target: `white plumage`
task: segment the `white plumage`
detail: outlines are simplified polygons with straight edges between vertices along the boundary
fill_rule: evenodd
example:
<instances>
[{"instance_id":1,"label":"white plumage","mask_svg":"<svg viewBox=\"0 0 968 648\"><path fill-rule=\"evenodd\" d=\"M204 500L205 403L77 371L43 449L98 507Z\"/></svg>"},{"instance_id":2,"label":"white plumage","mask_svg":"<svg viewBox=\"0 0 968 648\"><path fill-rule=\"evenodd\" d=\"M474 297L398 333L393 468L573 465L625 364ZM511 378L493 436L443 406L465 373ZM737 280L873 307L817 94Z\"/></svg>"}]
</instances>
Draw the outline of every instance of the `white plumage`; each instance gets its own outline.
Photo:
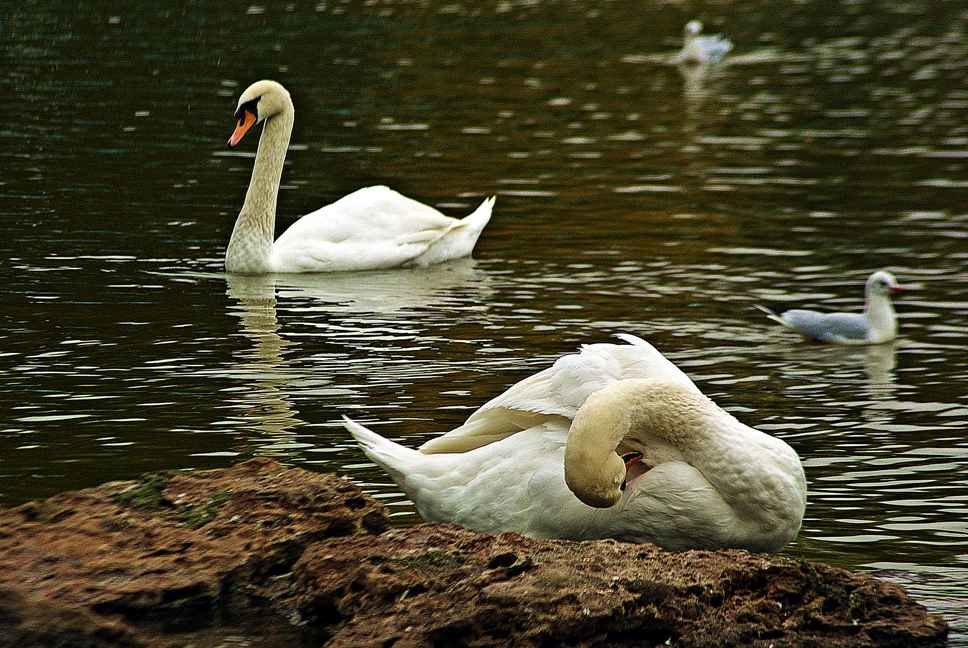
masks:
<instances>
[{"instance_id":1,"label":"white plumage","mask_svg":"<svg viewBox=\"0 0 968 648\"><path fill-rule=\"evenodd\" d=\"M529 536L586 539L612 537L636 542L651 541L670 549L735 547L774 552L796 537L806 502L806 482L798 456L786 443L742 424L703 395L687 376L646 342L633 336L622 336L629 344L595 344L558 360L553 366L520 382L473 413L464 425L413 450L391 441L350 420L343 421L368 456L383 467L414 502L425 520L454 522L484 532L515 531ZM618 462L621 474L615 477L617 503L604 509L588 505L566 483L566 471L596 478L599 458ZM581 434L585 448L570 455L566 450ZM643 458L621 461L615 453L641 453ZM573 465L577 456L588 465ZM602 475L603 484L614 477Z\"/></svg>"},{"instance_id":2,"label":"white plumage","mask_svg":"<svg viewBox=\"0 0 968 648\"><path fill-rule=\"evenodd\" d=\"M275 81L257 81L240 96L236 116L239 123L228 144L235 146L254 125L265 122L247 194L226 250L225 265L228 272L244 274L293 273L368 270L430 265L469 255L490 218L495 199L488 198L470 215L462 219L448 217L432 207L406 197L384 186L365 187L300 218L273 242L277 195L294 119L294 109L289 93Z\"/></svg>"},{"instance_id":3,"label":"white plumage","mask_svg":"<svg viewBox=\"0 0 968 648\"><path fill-rule=\"evenodd\" d=\"M476 211L463 219L448 217L431 207L404 196L386 186L373 186L358 190L297 220L273 243L270 259L272 272L309 272L383 269L405 266L426 266L469 255L489 218L495 201L493 197L483 201Z\"/></svg>"}]
</instances>

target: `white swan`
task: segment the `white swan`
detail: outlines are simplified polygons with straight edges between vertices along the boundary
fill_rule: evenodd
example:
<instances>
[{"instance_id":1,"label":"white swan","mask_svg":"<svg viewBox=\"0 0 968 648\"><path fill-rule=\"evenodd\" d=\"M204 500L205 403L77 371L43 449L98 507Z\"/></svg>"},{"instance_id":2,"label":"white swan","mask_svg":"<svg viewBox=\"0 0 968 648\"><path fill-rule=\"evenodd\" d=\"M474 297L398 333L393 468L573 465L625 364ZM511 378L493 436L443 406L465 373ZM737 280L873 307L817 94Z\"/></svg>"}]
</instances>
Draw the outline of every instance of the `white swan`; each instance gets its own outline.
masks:
<instances>
[{"instance_id":1,"label":"white swan","mask_svg":"<svg viewBox=\"0 0 968 648\"><path fill-rule=\"evenodd\" d=\"M870 274L865 286L865 308L863 314L849 313L823 313L811 310L793 309L778 314L764 306L755 306L773 320L811 340L849 345L868 344L880 344L894 340L898 332L898 325L891 298L892 294L904 291L906 287L899 284L892 273L882 270Z\"/></svg>"},{"instance_id":2,"label":"white swan","mask_svg":"<svg viewBox=\"0 0 968 648\"><path fill-rule=\"evenodd\" d=\"M429 265L469 255L491 215L495 198L488 198L470 215L462 219L449 218L433 208L406 197L384 186L376 186L360 189L331 204L302 217L273 242L277 195L294 119L294 109L288 91L276 81L264 80L252 84L240 96L236 113L237 126L227 144L234 147L255 124L265 122L248 190L225 254L225 268L230 273L250 274L346 271Z\"/></svg>"},{"instance_id":3,"label":"white swan","mask_svg":"<svg viewBox=\"0 0 968 648\"><path fill-rule=\"evenodd\" d=\"M451 521L482 532L515 531L529 536L586 539L610 537L636 542L654 542L668 549L739 547L757 551L777 551L797 536L805 509L807 483L797 453L783 441L746 426L703 395L688 377L644 340L626 335L628 345L595 344L560 359L551 367L520 382L473 413L464 425L423 445L420 451L405 448L344 417L344 423L367 455L387 471L429 521Z\"/></svg>"},{"instance_id":4,"label":"white swan","mask_svg":"<svg viewBox=\"0 0 968 648\"><path fill-rule=\"evenodd\" d=\"M715 63L723 59L727 53L732 50L733 44L727 39L719 35L702 36L703 24L697 20L691 20L684 26L684 43L682 48L675 59L677 63L704 64Z\"/></svg>"}]
</instances>

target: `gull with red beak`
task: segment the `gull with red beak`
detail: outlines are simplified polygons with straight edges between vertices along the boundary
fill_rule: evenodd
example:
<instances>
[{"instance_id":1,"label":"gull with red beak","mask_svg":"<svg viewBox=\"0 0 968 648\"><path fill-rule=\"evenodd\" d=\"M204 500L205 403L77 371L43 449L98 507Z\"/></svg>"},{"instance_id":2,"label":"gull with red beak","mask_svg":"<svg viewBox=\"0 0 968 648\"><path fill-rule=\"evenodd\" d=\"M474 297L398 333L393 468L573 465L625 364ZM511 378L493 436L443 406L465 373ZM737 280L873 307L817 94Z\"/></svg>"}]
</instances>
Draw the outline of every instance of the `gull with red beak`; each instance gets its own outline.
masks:
<instances>
[{"instance_id":1,"label":"gull with red beak","mask_svg":"<svg viewBox=\"0 0 968 648\"><path fill-rule=\"evenodd\" d=\"M904 291L906 287L899 284L893 274L883 269L870 275L866 283L866 305L863 313L823 313L811 310L795 309L778 313L761 306L755 306L771 319L813 341L850 345L879 344L894 340L898 332L898 325L891 298L893 294Z\"/></svg>"}]
</instances>

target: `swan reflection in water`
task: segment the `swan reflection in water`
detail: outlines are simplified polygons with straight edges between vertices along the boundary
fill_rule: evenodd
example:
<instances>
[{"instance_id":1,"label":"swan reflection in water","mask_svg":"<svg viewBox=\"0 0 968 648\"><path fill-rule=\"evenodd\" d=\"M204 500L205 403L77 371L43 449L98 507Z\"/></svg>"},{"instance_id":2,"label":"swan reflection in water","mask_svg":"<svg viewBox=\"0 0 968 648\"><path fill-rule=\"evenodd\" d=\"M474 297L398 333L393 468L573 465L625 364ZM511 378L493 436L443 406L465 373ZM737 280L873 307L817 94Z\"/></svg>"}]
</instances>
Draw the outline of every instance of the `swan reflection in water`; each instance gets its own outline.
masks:
<instances>
[{"instance_id":1,"label":"swan reflection in water","mask_svg":"<svg viewBox=\"0 0 968 648\"><path fill-rule=\"evenodd\" d=\"M305 425L295 405L302 399L319 405L320 399L333 398L343 402L360 394L340 380L347 355L343 350L355 346L376 345L388 322L396 329L412 329L413 337L424 337L430 308L438 319L452 321L456 312L479 311L490 293L488 274L467 258L427 268L356 273L248 275L207 275L224 277L228 296L234 301L227 311L241 320L240 334L251 344L235 353L233 365L219 370L219 376L237 379L241 385L222 395L233 414L222 425L238 426L260 434L253 442L259 453L285 455L312 445L296 439L296 431ZM311 335L324 343L332 342L340 352L308 354L300 349L299 337L287 339L281 333L278 308L282 308L286 327L292 329L292 323L313 325ZM355 372L372 373L380 369L356 366ZM359 319L360 314L379 315L379 323L373 318Z\"/></svg>"},{"instance_id":2,"label":"swan reflection in water","mask_svg":"<svg viewBox=\"0 0 968 648\"><path fill-rule=\"evenodd\" d=\"M324 310L328 313L372 313L388 315L418 308L458 306L465 308L470 304L485 304L489 291L489 275L471 258L465 258L429 267L376 271L305 274L274 274L258 276L238 275L227 275L230 296L259 297L265 299L277 297L281 300L301 300L309 310Z\"/></svg>"},{"instance_id":3,"label":"swan reflection in water","mask_svg":"<svg viewBox=\"0 0 968 648\"><path fill-rule=\"evenodd\" d=\"M266 454L286 454L285 448L292 439L292 430L303 425L292 405L288 388L294 377L294 372L288 364L285 351L295 343L280 337L276 309L276 299L273 290L265 290L256 277L227 276L227 293L238 303L227 310L241 319L241 334L251 342L251 346L236 352L235 363L222 374L248 384L225 395L230 407L238 413L232 417L245 428L260 434L254 449Z\"/></svg>"}]
</instances>

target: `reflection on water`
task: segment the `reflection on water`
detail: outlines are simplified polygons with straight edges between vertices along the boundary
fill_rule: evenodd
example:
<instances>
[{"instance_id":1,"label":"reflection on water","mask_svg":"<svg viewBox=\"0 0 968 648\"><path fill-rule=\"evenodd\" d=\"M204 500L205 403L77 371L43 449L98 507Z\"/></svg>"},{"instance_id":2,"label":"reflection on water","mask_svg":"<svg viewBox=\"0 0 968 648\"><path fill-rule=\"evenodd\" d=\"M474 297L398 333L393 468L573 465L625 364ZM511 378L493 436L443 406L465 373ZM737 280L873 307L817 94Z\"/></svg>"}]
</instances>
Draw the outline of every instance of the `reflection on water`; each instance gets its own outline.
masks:
<instances>
[{"instance_id":1,"label":"reflection on water","mask_svg":"<svg viewBox=\"0 0 968 648\"><path fill-rule=\"evenodd\" d=\"M869 393L872 397L890 398L894 393L893 387L895 382L894 371L897 363L896 358L898 341L865 347L863 351L863 361L869 385Z\"/></svg>"},{"instance_id":2,"label":"reflection on water","mask_svg":"<svg viewBox=\"0 0 968 648\"><path fill-rule=\"evenodd\" d=\"M232 377L249 384L250 388L240 393L238 397L239 418L249 420L255 431L273 441L269 447L260 447L263 453L277 455L308 445L294 445L288 431L304 423L297 418L287 388L295 376L282 354L293 344L280 336L276 310L276 298L273 288L262 279L239 276L227 276L228 295L239 304L228 311L240 317L242 334L252 342L252 348L237 353Z\"/></svg>"},{"instance_id":3,"label":"reflection on water","mask_svg":"<svg viewBox=\"0 0 968 648\"><path fill-rule=\"evenodd\" d=\"M306 307L339 313L370 313L388 315L418 308L440 306L460 299L461 292L472 288L474 295L485 307L489 296L486 291L487 277L472 258L465 258L428 268L415 268L402 271L371 271L355 273L250 276L226 275L229 296L244 304L254 300L275 306L276 298L301 301Z\"/></svg>"},{"instance_id":4,"label":"reflection on water","mask_svg":"<svg viewBox=\"0 0 968 648\"><path fill-rule=\"evenodd\" d=\"M954 645L968 645L968 471L968 356L968 156L965 9L957 3L755 3L742 13L713 2L699 18L732 38L736 48L719 67L682 69L670 63L690 14L673 4L506 2L489 5L393 2L288 4L243 11L228 3L179 13L163 6L108 9L59 1L12 8L1 56L18 119L0 128L3 308L0 314L0 502L7 504L157 469L216 467L259 453L355 478L393 507L403 524L416 518L396 488L352 446L337 420L346 412L415 444L462 421L478 405L577 346L625 331L645 336L682 366L711 395L744 420L788 441L804 459L811 493L804 528L790 554L886 573L954 622ZM477 259L425 270L328 276L224 277L220 261L251 170L251 149L224 154L238 90L259 76L280 78L292 91L299 110L280 197L280 231L296 217L366 184L384 183L455 215L470 211L481 194L500 193L493 220L478 246ZM764 319L752 305L775 302L820 309L860 311L865 276L883 266L921 287L897 302L902 338L889 346L845 348L808 344Z\"/></svg>"},{"instance_id":5,"label":"reflection on water","mask_svg":"<svg viewBox=\"0 0 968 648\"><path fill-rule=\"evenodd\" d=\"M240 318L240 333L251 345L235 353L230 368L202 369L197 375L234 379L241 386L223 391L223 406L233 413L212 425L234 427L248 432L246 451L285 457L296 451L327 452L293 433L305 425L293 404L294 399L308 400L314 395L341 398L346 405L361 396L356 385L339 384L344 365L354 365L369 374L381 365L381 357L354 358L353 350L395 342L398 351L414 350L427 342L418 331L408 331L407 313L428 308L445 309L449 303L459 309L482 310L472 305L487 303L487 274L477 269L473 259L462 259L436 267L396 271L312 275L224 276L230 301L228 312ZM300 343L305 337L325 337L344 349L309 356L309 366L298 360L308 355ZM289 331L288 338L282 334L277 309L279 302L286 304L287 315L297 317L308 332ZM210 282L222 280L222 275L198 273L180 275ZM229 453L208 453L197 456L238 456L242 450ZM334 321L333 314L349 316Z\"/></svg>"},{"instance_id":6,"label":"reflection on water","mask_svg":"<svg viewBox=\"0 0 968 648\"><path fill-rule=\"evenodd\" d=\"M719 66L699 65L691 65L679 64L678 69L683 79L683 92L688 118L687 127L692 126L694 130L702 126L698 122L701 116L701 110L707 96L715 93L715 83L717 76L721 75Z\"/></svg>"}]
</instances>

